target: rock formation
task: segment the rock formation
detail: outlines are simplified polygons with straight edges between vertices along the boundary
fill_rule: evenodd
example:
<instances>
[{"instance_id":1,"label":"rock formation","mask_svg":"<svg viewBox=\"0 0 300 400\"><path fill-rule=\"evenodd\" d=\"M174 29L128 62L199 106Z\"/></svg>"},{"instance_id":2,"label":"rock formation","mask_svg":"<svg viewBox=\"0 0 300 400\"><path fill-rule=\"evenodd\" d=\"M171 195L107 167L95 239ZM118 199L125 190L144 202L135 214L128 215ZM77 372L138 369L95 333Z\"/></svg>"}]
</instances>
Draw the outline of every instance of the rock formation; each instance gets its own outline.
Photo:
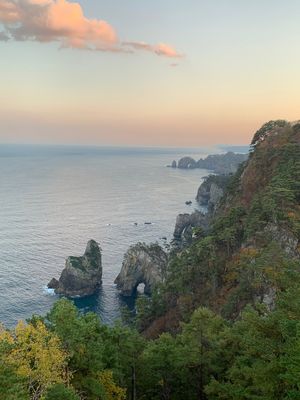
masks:
<instances>
[{"instance_id":1,"label":"rock formation","mask_svg":"<svg viewBox=\"0 0 300 400\"><path fill-rule=\"evenodd\" d=\"M214 212L224 194L224 191L228 183L230 176L226 175L209 175L200 186L197 193L196 198L197 202L202 206L206 206L208 208L208 212Z\"/></svg>"},{"instance_id":2,"label":"rock formation","mask_svg":"<svg viewBox=\"0 0 300 400\"><path fill-rule=\"evenodd\" d=\"M167 255L159 245L155 244L147 245L143 243L138 243L137 245L131 246L125 255L124 258L121 271L117 277L115 282L122 295L126 296L130 296L134 294L139 284L144 283L145 287L144 291L146 294L150 294L156 284L162 282L164 278L164 274L167 264L168 259Z\"/></svg>"},{"instance_id":3,"label":"rock formation","mask_svg":"<svg viewBox=\"0 0 300 400\"><path fill-rule=\"evenodd\" d=\"M201 227L205 230L207 227L207 219L206 215L198 211L196 211L191 214L186 213L184 214L180 214L177 216L174 233L174 237L175 241L183 241L188 244L192 239L193 233L193 228Z\"/></svg>"},{"instance_id":4,"label":"rock formation","mask_svg":"<svg viewBox=\"0 0 300 400\"><path fill-rule=\"evenodd\" d=\"M263 235L269 235L281 248L289 257L300 258L300 239L286 227L280 226L274 223L268 223L264 229Z\"/></svg>"},{"instance_id":5,"label":"rock formation","mask_svg":"<svg viewBox=\"0 0 300 400\"><path fill-rule=\"evenodd\" d=\"M226 174L235 173L239 165L243 162L247 160L249 154L239 154L231 152L228 152L224 154L208 155L205 159L201 159L197 161L190 157L184 157L178 161L178 168L183 169L193 169L198 168L211 170L218 174Z\"/></svg>"},{"instance_id":6,"label":"rock formation","mask_svg":"<svg viewBox=\"0 0 300 400\"><path fill-rule=\"evenodd\" d=\"M90 240L87 244L85 252L83 256L77 257L71 256L67 258L64 270L62 272L59 280L53 279L49 282L48 287L54 289L55 293L64 295L70 297L81 297L93 294L100 286L102 282L102 268L101 251L99 246L96 241Z\"/></svg>"},{"instance_id":7,"label":"rock formation","mask_svg":"<svg viewBox=\"0 0 300 400\"><path fill-rule=\"evenodd\" d=\"M183 158L179 160L178 164L178 168L181 169L192 169L197 168L197 163L193 158L189 157L183 157Z\"/></svg>"}]
</instances>

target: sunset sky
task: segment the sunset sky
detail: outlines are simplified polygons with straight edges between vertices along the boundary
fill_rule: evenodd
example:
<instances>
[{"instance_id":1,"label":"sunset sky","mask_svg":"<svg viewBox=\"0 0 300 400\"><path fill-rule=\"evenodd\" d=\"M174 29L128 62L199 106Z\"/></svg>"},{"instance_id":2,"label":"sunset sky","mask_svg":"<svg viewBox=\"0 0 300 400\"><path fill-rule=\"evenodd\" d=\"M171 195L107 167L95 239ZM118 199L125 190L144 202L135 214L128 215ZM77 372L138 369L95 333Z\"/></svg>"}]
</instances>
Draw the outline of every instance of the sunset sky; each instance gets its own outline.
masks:
<instances>
[{"instance_id":1,"label":"sunset sky","mask_svg":"<svg viewBox=\"0 0 300 400\"><path fill-rule=\"evenodd\" d=\"M147 146L196 146L216 144L247 144L256 129L264 122L271 119L300 119L300 0L184 0L83 0L79 1L55 0L0 0L0 143L48 143Z\"/></svg>"}]
</instances>

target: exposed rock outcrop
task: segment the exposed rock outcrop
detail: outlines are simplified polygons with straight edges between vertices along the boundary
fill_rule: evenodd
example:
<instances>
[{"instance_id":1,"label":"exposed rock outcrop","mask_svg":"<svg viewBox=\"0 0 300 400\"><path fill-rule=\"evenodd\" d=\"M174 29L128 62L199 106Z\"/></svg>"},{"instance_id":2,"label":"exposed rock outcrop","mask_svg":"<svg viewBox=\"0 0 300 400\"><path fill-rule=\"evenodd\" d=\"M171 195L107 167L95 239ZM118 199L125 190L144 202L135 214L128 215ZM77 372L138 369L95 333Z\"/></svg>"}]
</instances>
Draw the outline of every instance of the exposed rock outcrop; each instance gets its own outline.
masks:
<instances>
[{"instance_id":1,"label":"exposed rock outcrop","mask_svg":"<svg viewBox=\"0 0 300 400\"><path fill-rule=\"evenodd\" d=\"M177 163L174 159L171 165L172 168L177 168Z\"/></svg>"},{"instance_id":2,"label":"exposed rock outcrop","mask_svg":"<svg viewBox=\"0 0 300 400\"><path fill-rule=\"evenodd\" d=\"M285 228L281 226L277 225L273 223L268 223L264 229L264 234L270 235L273 241L277 243L288 256L293 257L300 258L299 249L300 240L291 232Z\"/></svg>"},{"instance_id":3,"label":"exposed rock outcrop","mask_svg":"<svg viewBox=\"0 0 300 400\"><path fill-rule=\"evenodd\" d=\"M134 294L139 284L143 282L145 286L144 291L147 294L151 294L154 286L163 281L168 260L168 256L158 244L147 245L143 243L139 243L130 247L126 254L125 254L121 270L115 281L116 284L122 295L126 296L130 296Z\"/></svg>"},{"instance_id":4,"label":"exposed rock outcrop","mask_svg":"<svg viewBox=\"0 0 300 400\"><path fill-rule=\"evenodd\" d=\"M204 182L200 186L197 193L196 198L197 202L202 206L206 206L209 212L213 213L217 207L220 201L224 194L224 192L230 178L230 175L210 175L209 177L205 178Z\"/></svg>"},{"instance_id":5,"label":"exposed rock outcrop","mask_svg":"<svg viewBox=\"0 0 300 400\"><path fill-rule=\"evenodd\" d=\"M180 214L177 216L174 233L174 238L177 243L182 241L185 243L190 243L192 239L193 235L193 228L201 227L205 230L208 224L208 220L206 215L198 211L196 211L191 214L186 213L184 214Z\"/></svg>"},{"instance_id":6,"label":"exposed rock outcrop","mask_svg":"<svg viewBox=\"0 0 300 400\"><path fill-rule=\"evenodd\" d=\"M85 252L83 256L77 257L71 256L67 258L64 270L62 272L58 281L54 277L48 284L49 288L55 289L55 293L64 295L70 297L81 297L93 294L100 286L102 282L102 261L100 248L96 241L90 240L87 244Z\"/></svg>"}]
</instances>

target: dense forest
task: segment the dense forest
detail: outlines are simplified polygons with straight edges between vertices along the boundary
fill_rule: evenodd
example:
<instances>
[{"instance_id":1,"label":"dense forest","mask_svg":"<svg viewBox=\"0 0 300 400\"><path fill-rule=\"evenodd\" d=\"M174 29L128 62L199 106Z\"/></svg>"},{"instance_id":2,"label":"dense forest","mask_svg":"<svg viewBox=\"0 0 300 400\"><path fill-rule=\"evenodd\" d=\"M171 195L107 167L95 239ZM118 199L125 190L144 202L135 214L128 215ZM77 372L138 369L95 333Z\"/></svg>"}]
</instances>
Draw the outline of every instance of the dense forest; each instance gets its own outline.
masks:
<instances>
[{"instance_id":1,"label":"dense forest","mask_svg":"<svg viewBox=\"0 0 300 400\"><path fill-rule=\"evenodd\" d=\"M300 124L292 124L281 120L268 122L254 135L249 160L242 164L236 174L229 178L224 197L212 216L208 230L195 229L192 244L179 251L172 250L164 283L157 286L151 297L144 296L138 297L135 316L124 311L124 320L111 327L104 325L94 313L80 314L72 302L65 299L60 299L46 316L34 316L25 323L21 322L11 331L0 327L0 400L126 400L158 399L167 400L293 400L300 399Z\"/></svg>"}]
</instances>

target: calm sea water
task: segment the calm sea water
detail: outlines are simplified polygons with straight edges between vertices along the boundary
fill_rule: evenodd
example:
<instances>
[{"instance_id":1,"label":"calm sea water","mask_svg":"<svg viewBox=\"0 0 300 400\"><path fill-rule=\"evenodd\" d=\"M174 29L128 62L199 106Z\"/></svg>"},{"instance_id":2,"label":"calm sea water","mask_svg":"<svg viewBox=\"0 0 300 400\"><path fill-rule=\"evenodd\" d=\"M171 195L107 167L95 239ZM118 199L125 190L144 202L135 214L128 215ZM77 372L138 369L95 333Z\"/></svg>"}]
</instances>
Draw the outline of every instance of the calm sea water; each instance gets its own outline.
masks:
<instances>
[{"instance_id":1,"label":"calm sea water","mask_svg":"<svg viewBox=\"0 0 300 400\"><path fill-rule=\"evenodd\" d=\"M98 295L74 301L80 309L96 311L105 323L110 323L120 316L120 305L124 304L124 300L118 293L113 282L120 270L124 254L130 245L140 241L148 243L156 241L163 243L162 236L171 239L177 214L181 212L192 212L196 205L186 206L185 200L194 200L198 186L208 172L204 170L187 171L165 168L173 159L178 159L184 155L193 155L191 151L174 149L140 149L12 146L1 145L0 153L0 321L10 327L18 320L30 317L33 313L46 314L58 297L48 292L45 286L52 277L58 278L63 268L66 257L70 255L82 255L88 240L92 238L100 242L103 252L103 287ZM208 152L198 151L194 157L205 156Z\"/></svg>"}]
</instances>

